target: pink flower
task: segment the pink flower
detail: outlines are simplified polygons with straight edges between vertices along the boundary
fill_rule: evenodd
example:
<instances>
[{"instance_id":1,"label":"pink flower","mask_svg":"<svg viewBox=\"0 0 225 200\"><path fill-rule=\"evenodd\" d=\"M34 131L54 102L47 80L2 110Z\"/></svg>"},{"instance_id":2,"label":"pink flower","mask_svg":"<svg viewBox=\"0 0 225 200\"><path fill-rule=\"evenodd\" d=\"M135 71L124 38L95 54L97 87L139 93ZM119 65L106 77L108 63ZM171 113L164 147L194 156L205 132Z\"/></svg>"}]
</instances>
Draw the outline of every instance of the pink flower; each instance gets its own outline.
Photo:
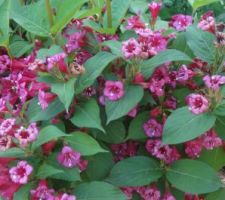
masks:
<instances>
[{"instance_id":1,"label":"pink flower","mask_svg":"<svg viewBox=\"0 0 225 200\"><path fill-rule=\"evenodd\" d=\"M176 98L172 97L169 97L165 100L164 105L165 107L170 109L174 109L172 110L176 109L177 105L177 103Z\"/></svg>"},{"instance_id":2,"label":"pink flower","mask_svg":"<svg viewBox=\"0 0 225 200\"><path fill-rule=\"evenodd\" d=\"M49 189L47 186L47 182L45 180L41 180L43 181L40 181L38 186L35 190L31 190L30 192L31 194L32 200L39 200L41 199L46 200L44 199L49 200L55 200L54 193L55 191L53 189Z\"/></svg>"},{"instance_id":3,"label":"pink flower","mask_svg":"<svg viewBox=\"0 0 225 200\"><path fill-rule=\"evenodd\" d=\"M106 81L105 83L105 87L103 92L104 94L104 96L108 97L109 100L114 101L118 100L122 98L124 94L124 87L122 82L120 81Z\"/></svg>"},{"instance_id":4,"label":"pink flower","mask_svg":"<svg viewBox=\"0 0 225 200\"><path fill-rule=\"evenodd\" d=\"M162 200L176 200L176 199L170 192L166 192L163 197Z\"/></svg>"},{"instance_id":5,"label":"pink flower","mask_svg":"<svg viewBox=\"0 0 225 200\"><path fill-rule=\"evenodd\" d=\"M149 137L158 137L162 136L162 125L159 123L154 119L152 119L148 120L148 121L144 123L143 127L146 135Z\"/></svg>"},{"instance_id":6,"label":"pink flower","mask_svg":"<svg viewBox=\"0 0 225 200\"><path fill-rule=\"evenodd\" d=\"M9 57L6 55L1 55L0 58L0 74L4 73L8 68L9 70L10 64L11 66L11 61Z\"/></svg>"},{"instance_id":7,"label":"pink flower","mask_svg":"<svg viewBox=\"0 0 225 200\"><path fill-rule=\"evenodd\" d=\"M202 136L201 135L202 143L202 144L206 149L211 150L217 147L218 147L222 146L223 142L222 142L221 138L218 137L216 133L212 128L211 130L207 132L207 133Z\"/></svg>"},{"instance_id":8,"label":"pink flower","mask_svg":"<svg viewBox=\"0 0 225 200\"><path fill-rule=\"evenodd\" d=\"M7 135L12 129L15 124L16 120L17 119L11 118L7 119L5 119L0 125L0 135Z\"/></svg>"},{"instance_id":9,"label":"pink flower","mask_svg":"<svg viewBox=\"0 0 225 200\"><path fill-rule=\"evenodd\" d=\"M133 118L137 115L138 109L138 108L136 105L132 110L131 109L127 115Z\"/></svg>"},{"instance_id":10,"label":"pink flower","mask_svg":"<svg viewBox=\"0 0 225 200\"><path fill-rule=\"evenodd\" d=\"M126 29L128 30L143 29L145 28L145 24L141 21L140 16L133 16L129 18L128 17Z\"/></svg>"},{"instance_id":11,"label":"pink flower","mask_svg":"<svg viewBox=\"0 0 225 200\"><path fill-rule=\"evenodd\" d=\"M140 52L141 54L141 49L140 45L137 41L136 39L132 38L130 38L130 39L122 43L122 51L125 57L125 58L129 59L133 58L137 56L139 56Z\"/></svg>"},{"instance_id":12,"label":"pink flower","mask_svg":"<svg viewBox=\"0 0 225 200\"><path fill-rule=\"evenodd\" d=\"M194 114L199 114L203 113L207 111L209 107L209 103L207 99L202 95L198 94L189 94L191 95L187 96L187 103L189 107L189 110Z\"/></svg>"},{"instance_id":13,"label":"pink flower","mask_svg":"<svg viewBox=\"0 0 225 200\"><path fill-rule=\"evenodd\" d=\"M143 199L146 200L160 200L160 191L158 190L154 187L142 187L143 189L138 191L138 192Z\"/></svg>"},{"instance_id":14,"label":"pink flower","mask_svg":"<svg viewBox=\"0 0 225 200\"><path fill-rule=\"evenodd\" d=\"M148 4L149 11L151 12L152 19L155 21L157 19L160 9L162 5L162 3L158 2L154 2L154 1Z\"/></svg>"},{"instance_id":15,"label":"pink flower","mask_svg":"<svg viewBox=\"0 0 225 200\"><path fill-rule=\"evenodd\" d=\"M188 156L189 157L193 159L199 157L200 154L202 150L202 143L200 139L198 138L195 140L189 141L185 143L185 152Z\"/></svg>"},{"instance_id":16,"label":"pink flower","mask_svg":"<svg viewBox=\"0 0 225 200\"><path fill-rule=\"evenodd\" d=\"M213 33L215 33L215 19L213 15L213 12L212 11L208 11L208 12L201 16L200 20L198 24L198 28L202 29L203 31L207 31Z\"/></svg>"},{"instance_id":17,"label":"pink flower","mask_svg":"<svg viewBox=\"0 0 225 200\"><path fill-rule=\"evenodd\" d=\"M85 45L85 38L86 32L84 31L80 31L82 32L76 32L68 36L68 41L66 45L67 52L70 53L79 48Z\"/></svg>"},{"instance_id":18,"label":"pink flower","mask_svg":"<svg viewBox=\"0 0 225 200\"><path fill-rule=\"evenodd\" d=\"M188 69L186 65L182 65L179 69L176 76L176 80L180 83L184 83L190 79L194 76L194 72L192 70Z\"/></svg>"},{"instance_id":19,"label":"pink flower","mask_svg":"<svg viewBox=\"0 0 225 200\"><path fill-rule=\"evenodd\" d=\"M0 151L4 151L10 148L12 143L12 137L10 136L0 136Z\"/></svg>"},{"instance_id":20,"label":"pink flower","mask_svg":"<svg viewBox=\"0 0 225 200\"><path fill-rule=\"evenodd\" d=\"M48 107L49 103L51 103L55 98L57 96L51 93L47 93L42 90L39 90L38 96L38 100L39 100L38 104L41 106L42 110L44 110Z\"/></svg>"},{"instance_id":21,"label":"pink flower","mask_svg":"<svg viewBox=\"0 0 225 200\"><path fill-rule=\"evenodd\" d=\"M66 193L65 193L61 196L60 200L76 200L76 197L74 195L70 195Z\"/></svg>"},{"instance_id":22,"label":"pink flower","mask_svg":"<svg viewBox=\"0 0 225 200\"><path fill-rule=\"evenodd\" d=\"M204 82L207 87L214 90L217 90L221 87L219 86L225 84L225 76L217 75L211 75L213 76L206 75L203 79Z\"/></svg>"},{"instance_id":23,"label":"pink flower","mask_svg":"<svg viewBox=\"0 0 225 200\"><path fill-rule=\"evenodd\" d=\"M21 128L17 130L15 134L15 137L19 140L20 144L24 147L28 145L29 143L34 142L37 138L37 136L39 132L37 126L36 128L36 123L31 123L28 127L27 129L23 127L19 127Z\"/></svg>"},{"instance_id":24,"label":"pink flower","mask_svg":"<svg viewBox=\"0 0 225 200\"><path fill-rule=\"evenodd\" d=\"M179 14L172 16L172 18L170 22L169 21L169 26L174 28L178 31L183 31L189 26L192 24L192 17L187 15Z\"/></svg>"},{"instance_id":25,"label":"pink flower","mask_svg":"<svg viewBox=\"0 0 225 200\"><path fill-rule=\"evenodd\" d=\"M69 168L76 167L80 161L80 157L81 157L80 153L73 150L72 148L68 146L64 146L62 150L58 155L57 159L59 163L65 167Z\"/></svg>"},{"instance_id":26,"label":"pink flower","mask_svg":"<svg viewBox=\"0 0 225 200\"><path fill-rule=\"evenodd\" d=\"M31 173L32 173L33 169L31 165L30 165L25 161L20 161L18 162L16 167L12 167L9 171L10 177L11 179L14 183L25 184L28 182L28 178Z\"/></svg>"},{"instance_id":27,"label":"pink flower","mask_svg":"<svg viewBox=\"0 0 225 200\"><path fill-rule=\"evenodd\" d=\"M63 52L61 53L59 53L50 57L47 58L48 68L48 70L50 70L61 61L64 61L64 59L66 56L67 55Z\"/></svg>"}]
</instances>

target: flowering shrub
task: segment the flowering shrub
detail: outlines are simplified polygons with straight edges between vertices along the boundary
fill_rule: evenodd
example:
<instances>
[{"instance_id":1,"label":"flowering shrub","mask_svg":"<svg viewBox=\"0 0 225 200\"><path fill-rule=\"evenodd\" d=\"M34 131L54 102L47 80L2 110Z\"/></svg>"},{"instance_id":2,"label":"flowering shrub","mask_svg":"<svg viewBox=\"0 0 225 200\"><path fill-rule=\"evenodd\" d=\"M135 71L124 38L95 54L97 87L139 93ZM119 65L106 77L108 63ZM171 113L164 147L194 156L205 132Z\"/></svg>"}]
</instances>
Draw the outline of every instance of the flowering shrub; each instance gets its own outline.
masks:
<instances>
[{"instance_id":1,"label":"flowering shrub","mask_svg":"<svg viewBox=\"0 0 225 200\"><path fill-rule=\"evenodd\" d=\"M2 20L0 24L0 42L1 46L0 63L0 194L3 199L10 200L30 199L35 200L168 200L225 200L224 184L217 173L225 166L225 99L225 41L224 24L219 23L219 16L211 10L201 14L204 8L210 5L225 6L214 0L193 0L186 4L188 11L178 10L170 16L168 11L173 1L111 0L42 0L32 1L2 0L0 4L0 12Z\"/></svg>"}]
</instances>

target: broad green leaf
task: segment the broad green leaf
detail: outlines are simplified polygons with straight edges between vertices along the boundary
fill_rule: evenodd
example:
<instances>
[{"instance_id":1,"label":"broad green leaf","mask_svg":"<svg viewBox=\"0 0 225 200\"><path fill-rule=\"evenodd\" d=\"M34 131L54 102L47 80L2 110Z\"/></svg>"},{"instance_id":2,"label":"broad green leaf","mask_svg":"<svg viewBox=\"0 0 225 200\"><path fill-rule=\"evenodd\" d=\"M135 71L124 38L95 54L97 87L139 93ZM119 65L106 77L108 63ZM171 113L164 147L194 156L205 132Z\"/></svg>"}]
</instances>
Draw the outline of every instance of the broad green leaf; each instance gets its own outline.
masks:
<instances>
[{"instance_id":1,"label":"broad green leaf","mask_svg":"<svg viewBox=\"0 0 225 200\"><path fill-rule=\"evenodd\" d=\"M148 5L147 1L143 0L145 1L141 0L134 0L132 1L131 2L130 7L131 11L135 13L136 14L145 13L148 9Z\"/></svg>"},{"instance_id":2,"label":"broad green leaf","mask_svg":"<svg viewBox=\"0 0 225 200\"><path fill-rule=\"evenodd\" d=\"M20 57L29 51L34 47L34 44L31 44L24 40L20 38L21 39L18 39L14 41L9 45L10 51L13 56L18 58Z\"/></svg>"},{"instance_id":3,"label":"broad green leaf","mask_svg":"<svg viewBox=\"0 0 225 200\"><path fill-rule=\"evenodd\" d=\"M217 117L216 122L214 127L216 131L220 137L221 138L224 140L225 140L225 117Z\"/></svg>"},{"instance_id":4,"label":"broad green leaf","mask_svg":"<svg viewBox=\"0 0 225 200\"><path fill-rule=\"evenodd\" d=\"M111 153L99 153L95 155L87 158L88 160L88 166L84 173L86 173L90 180L94 181L98 181L102 180L107 177L111 169L114 164L114 162L113 157Z\"/></svg>"},{"instance_id":5,"label":"broad green leaf","mask_svg":"<svg viewBox=\"0 0 225 200\"><path fill-rule=\"evenodd\" d=\"M77 186L74 192L74 194L77 198L77 200L125 200L127 199L121 190L110 184L104 182L100 182L94 181L95 182L83 183L81 185Z\"/></svg>"},{"instance_id":6,"label":"broad green leaf","mask_svg":"<svg viewBox=\"0 0 225 200\"><path fill-rule=\"evenodd\" d=\"M122 121L114 121L110 123L105 127L105 134L99 133L97 133L95 137L99 140L105 141L105 142L113 144L116 144L124 142L126 134L126 130L124 125Z\"/></svg>"},{"instance_id":7,"label":"broad green leaf","mask_svg":"<svg viewBox=\"0 0 225 200\"><path fill-rule=\"evenodd\" d=\"M108 152L102 148L95 139L88 135L88 134L80 132L74 132L73 134L65 139L71 147L75 149L77 151L81 153L81 155L88 156L88 155L92 155L103 152Z\"/></svg>"},{"instance_id":8,"label":"broad green leaf","mask_svg":"<svg viewBox=\"0 0 225 200\"><path fill-rule=\"evenodd\" d=\"M162 176L162 170L159 165L159 163L152 159L148 157L140 156L135 156L137 157L133 157L125 159L115 164L111 171L109 176L106 180L106 181L111 183L112 184L120 187L123 186L141 186L148 185Z\"/></svg>"},{"instance_id":9,"label":"broad green leaf","mask_svg":"<svg viewBox=\"0 0 225 200\"><path fill-rule=\"evenodd\" d=\"M9 10L11 2L10 0L5 0L0 6L0 20L1 18L0 27L0 46L8 46L9 40Z\"/></svg>"},{"instance_id":10,"label":"broad green leaf","mask_svg":"<svg viewBox=\"0 0 225 200\"><path fill-rule=\"evenodd\" d=\"M24 185L23 185L15 192L13 196L13 200L29 200L30 198L30 190L35 187L35 184L31 182L29 183L28 183Z\"/></svg>"},{"instance_id":11,"label":"broad green leaf","mask_svg":"<svg viewBox=\"0 0 225 200\"><path fill-rule=\"evenodd\" d=\"M11 158L11 157L15 158L19 158L24 157L26 156L25 152L21 149L19 148L14 147L10 148L4 151L0 151L0 158Z\"/></svg>"},{"instance_id":12,"label":"broad green leaf","mask_svg":"<svg viewBox=\"0 0 225 200\"><path fill-rule=\"evenodd\" d=\"M114 29L114 33L118 27L121 23L126 14L131 2L131 0L119 0L121 1L116 0L112 0L111 2L112 10L112 25ZM104 19L105 22L108 20L106 20L107 18L107 14L105 14ZM108 24L106 23L104 23L104 24ZM106 27L108 26L103 26Z\"/></svg>"},{"instance_id":13,"label":"broad green leaf","mask_svg":"<svg viewBox=\"0 0 225 200\"><path fill-rule=\"evenodd\" d=\"M60 46L56 45L52 45L49 49L45 48L40 49L37 53L37 58L43 60L47 59L46 58L62 52L63 52L62 48Z\"/></svg>"},{"instance_id":14,"label":"broad green leaf","mask_svg":"<svg viewBox=\"0 0 225 200\"><path fill-rule=\"evenodd\" d=\"M184 53L180 51L173 49L168 49L158 54L152 58L148 60L144 61L143 62L141 65L141 71L143 75L147 78L149 78L152 74L154 72L155 68L167 62L178 61L187 61L191 62L192 59Z\"/></svg>"},{"instance_id":15,"label":"broad green leaf","mask_svg":"<svg viewBox=\"0 0 225 200\"><path fill-rule=\"evenodd\" d=\"M118 41L110 40L103 42L102 45L105 46L109 47L112 53L118 56L121 56L122 58L122 53L121 49L122 47L122 43Z\"/></svg>"},{"instance_id":16,"label":"broad green leaf","mask_svg":"<svg viewBox=\"0 0 225 200\"><path fill-rule=\"evenodd\" d=\"M199 158L197 159L199 160L205 163L206 163L212 167L216 170L219 171L217 170L223 169L221 168L225 166L225 152L223 148L221 147L217 148L212 149L214 150L203 150L203 152L201 153Z\"/></svg>"},{"instance_id":17,"label":"broad green leaf","mask_svg":"<svg viewBox=\"0 0 225 200\"><path fill-rule=\"evenodd\" d=\"M100 112L99 107L95 99L91 99L86 102L82 104L76 106L76 108L73 117L71 118L71 122L75 125L79 127L97 128L98 129L104 132L105 132L101 124Z\"/></svg>"},{"instance_id":18,"label":"broad green leaf","mask_svg":"<svg viewBox=\"0 0 225 200\"><path fill-rule=\"evenodd\" d=\"M225 194L225 188L221 189L215 192L211 193L208 195L207 195L205 200L224 200Z\"/></svg>"},{"instance_id":19,"label":"broad green leaf","mask_svg":"<svg viewBox=\"0 0 225 200\"><path fill-rule=\"evenodd\" d=\"M208 5L212 3L218 2L221 0L194 0L190 1L190 2L192 6L194 11L195 11L199 8L203 6L204 6Z\"/></svg>"},{"instance_id":20,"label":"broad green leaf","mask_svg":"<svg viewBox=\"0 0 225 200\"><path fill-rule=\"evenodd\" d=\"M78 78L77 82L76 83L76 94L80 93L81 92L86 88L93 84L97 78L107 66L107 65L118 57L110 53L106 52L99 52L94 56L87 60L84 65L86 70L84 74Z\"/></svg>"},{"instance_id":21,"label":"broad green leaf","mask_svg":"<svg viewBox=\"0 0 225 200\"><path fill-rule=\"evenodd\" d=\"M187 43L190 48L193 52L195 56L196 56L202 60L207 62L209 63L213 63L215 54L215 48L213 44L215 37L214 35L208 32L203 31L194 27L189 27L187 30L185 35L187 40Z\"/></svg>"},{"instance_id":22,"label":"broad green leaf","mask_svg":"<svg viewBox=\"0 0 225 200\"><path fill-rule=\"evenodd\" d=\"M66 136L67 136L66 134L56 127L52 125L50 125L44 128L39 132L37 140L32 144L32 150L34 150L39 147L43 144L48 142L52 140L55 140L61 137Z\"/></svg>"},{"instance_id":23,"label":"broad green leaf","mask_svg":"<svg viewBox=\"0 0 225 200\"><path fill-rule=\"evenodd\" d=\"M60 83L52 83L51 86L51 91L56 94L65 107L66 111L68 112L69 107L73 99L74 95L75 92L74 87L76 80L76 78L72 78L66 82Z\"/></svg>"},{"instance_id":24,"label":"broad green leaf","mask_svg":"<svg viewBox=\"0 0 225 200\"><path fill-rule=\"evenodd\" d=\"M205 113L197 115L192 114L188 109L187 107L182 107L172 112L172 114L168 117L164 126L163 135L163 142L166 144L176 144L188 141L193 139L199 136L207 131L214 126L216 120L215 116L209 113Z\"/></svg>"},{"instance_id":25,"label":"broad green leaf","mask_svg":"<svg viewBox=\"0 0 225 200\"><path fill-rule=\"evenodd\" d=\"M87 2L87 0L75 0L77 1L71 0L65 0L61 1L57 9L56 17L55 18L53 27L51 27L51 32L54 36L55 35L60 31L73 19L75 14L80 8L83 4Z\"/></svg>"},{"instance_id":26,"label":"broad green leaf","mask_svg":"<svg viewBox=\"0 0 225 200\"><path fill-rule=\"evenodd\" d=\"M179 160L174 163L168 170L166 175L168 180L173 186L182 191L189 193L195 194L199 194L213 192L217 190L221 187L221 182L216 171L205 163L199 161L193 160L183 159L185 160Z\"/></svg>"},{"instance_id":27,"label":"broad green leaf","mask_svg":"<svg viewBox=\"0 0 225 200\"><path fill-rule=\"evenodd\" d=\"M149 112L145 112L138 114L131 122L129 126L127 139L135 139L133 140L144 139L148 137L146 136L143 128L143 124L148 121L149 117Z\"/></svg>"},{"instance_id":28,"label":"broad green leaf","mask_svg":"<svg viewBox=\"0 0 225 200\"><path fill-rule=\"evenodd\" d=\"M217 105L216 106L213 111L214 114L218 116L225 116L225 101L223 100Z\"/></svg>"},{"instance_id":29,"label":"broad green leaf","mask_svg":"<svg viewBox=\"0 0 225 200\"><path fill-rule=\"evenodd\" d=\"M135 107L141 100L143 96L143 88L139 86L128 86L125 91L124 96L120 99L116 101L112 101L106 100L106 108L107 120L107 124L112 121L117 119L125 115Z\"/></svg>"},{"instance_id":30,"label":"broad green leaf","mask_svg":"<svg viewBox=\"0 0 225 200\"><path fill-rule=\"evenodd\" d=\"M28 118L30 122L41 121L49 120L51 119L61 112L65 110L64 105L60 102L58 98L51 103L49 105L45 110L42 110L38 103L38 99L36 98L34 98L30 103L28 109L27 113L26 113Z\"/></svg>"},{"instance_id":31,"label":"broad green leaf","mask_svg":"<svg viewBox=\"0 0 225 200\"><path fill-rule=\"evenodd\" d=\"M63 173L63 171L52 166L48 164L44 163L44 164L40 166L38 170L36 175L38 178L39 179L44 179L56 174Z\"/></svg>"},{"instance_id":32,"label":"broad green leaf","mask_svg":"<svg viewBox=\"0 0 225 200\"><path fill-rule=\"evenodd\" d=\"M46 11L44 1L38 1L37 3L33 3L25 6L19 6L21 5L17 2L19 1L14 1L12 5L10 16L13 20L29 32L39 36L48 37L50 36L50 29L49 25ZM40 16L40 13L40 9L42 9L42 12Z\"/></svg>"}]
</instances>

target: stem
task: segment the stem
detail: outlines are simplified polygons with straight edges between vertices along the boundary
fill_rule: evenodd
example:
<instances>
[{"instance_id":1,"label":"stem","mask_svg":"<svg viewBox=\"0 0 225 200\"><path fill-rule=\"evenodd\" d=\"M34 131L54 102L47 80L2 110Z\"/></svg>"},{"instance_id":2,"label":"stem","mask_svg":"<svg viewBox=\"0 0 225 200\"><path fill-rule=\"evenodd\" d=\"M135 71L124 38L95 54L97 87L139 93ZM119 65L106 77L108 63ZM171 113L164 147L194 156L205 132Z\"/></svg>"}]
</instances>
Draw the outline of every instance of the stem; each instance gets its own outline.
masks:
<instances>
[{"instance_id":1,"label":"stem","mask_svg":"<svg viewBox=\"0 0 225 200\"><path fill-rule=\"evenodd\" d=\"M107 20L108 28L112 28L112 16L111 1L110 0L106 0L106 7L107 11L106 9L107 13Z\"/></svg>"},{"instance_id":2,"label":"stem","mask_svg":"<svg viewBox=\"0 0 225 200\"><path fill-rule=\"evenodd\" d=\"M48 15L48 18L50 26L52 27L54 23L53 22L53 16L52 9L50 3L50 1L49 0L45 0L45 4Z\"/></svg>"}]
</instances>

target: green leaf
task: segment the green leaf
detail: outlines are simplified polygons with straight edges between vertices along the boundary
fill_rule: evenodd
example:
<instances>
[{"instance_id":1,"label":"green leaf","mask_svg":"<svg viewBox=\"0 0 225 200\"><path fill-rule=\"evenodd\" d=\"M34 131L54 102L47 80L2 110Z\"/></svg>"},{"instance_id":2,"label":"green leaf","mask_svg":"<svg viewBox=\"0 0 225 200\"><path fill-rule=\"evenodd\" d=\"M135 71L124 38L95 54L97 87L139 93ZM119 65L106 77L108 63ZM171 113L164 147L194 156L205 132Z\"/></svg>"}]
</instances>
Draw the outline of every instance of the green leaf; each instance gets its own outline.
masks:
<instances>
[{"instance_id":1,"label":"green leaf","mask_svg":"<svg viewBox=\"0 0 225 200\"><path fill-rule=\"evenodd\" d=\"M81 92L86 88L93 84L98 76L102 73L102 71L106 68L108 64L117 58L119 57L107 52L99 52L94 56L87 60L84 65L86 70L84 74L78 78L76 86L76 90L75 93L77 94Z\"/></svg>"},{"instance_id":2,"label":"green leaf","mask_svg":"<svg viewBox=\"0 0 225 200\"><path fill-rule=\"evenodd\" d=\"M110 40L103 42L101 45L109 47L112 53L120 57L122 57L122 53L121 49L122 47L122 43L118 41Z\"/></svg>"},{"instance_id":3,"label":"green leaf","mask_svg":"<svg viewBox=\"0 0 225 200\"><path fill-rule=\"evenodd\" d=\"M45 37L49 37L50 35L50 30L47 15L45 8L45 6L44 1L38 1L37 3L33 3L25 6L20 6L19 2L15 1L12 5L11 11L10 15L12 19L26 30L36 35ZM40 16L40 8L42 8L42 12Z\"/></svg>"},{"instance_id":4,"label":"green leaf","mask_svg":"<svg viewBox=\"0 0 225 200\"><path fill-rule=\"evenodd\" d=\"M224 140L225 140L225 117L217 117L215 125L215 127L214 127L219 136Z\"/></svg>"},{"instance_id":5,"label":"green leaf","mask_svg":"<svg viewBox=\"0 0 225 200\"><path fill-rule=\"evenodd\" d=\"M147 78L149 78L152 74L154 72L155 68L167 62L176 61L187 61L191 62L192 59L184 53L180 51L173 49L168 49L162 52L161 52L152 58L148 60L144 61L143 62L141 65L141 71L143 75Z\"/></svg>"},{"instance_id":6,"label":"green leaf","mask_svg":"<svg viewBox=\"0 0 225 200\"><path fill-rule=\"evenodd\" d=\"M112 0L111 2L112 10L112 25L115 31L114 32L116 31L118 27L121 23L127 12L131 2L131 0L119 0L121 1L116 0ZM104 18L106 19L106 14Z\"/></svg>"},{"instance_id":7,"label":"green leaf","mask_svg":"<svg viewBox=\"0 0 225 200\"><path fill-rule=\"evenodd\" d=\"M87 0L75 0L77 1L71 0L64 0L60 2L57 9L56 16L55 18L53 27L51 28L51 32L54 36L55 35L60 31L73 19L75 14L80 8L83 4L87 2Z\"/></svg>"},{"instance_id":8,"label":"green leaf","mask_svg":"<svg viewBox=\"0 0 225 200\"><path fill-rule=\"evenodd\" d=\"M219 2L219 0L192 0L194 1L190 1L190 2L192 6L194 11L195 11L199 8L203 6L204 6L208 5L212 3Z\"/></svg>"},{"instance_id":9,"label":"green leaf","mask_svg":"<svg viewBox=\"0 0 225 200\"><path fill-rule=\"evenodd\" d=\"M97 128L98 129L104 132L105 132L101 124L100 113L98 105L95 99L91 99L89 100L83 104L79 105L76 106L75 112L72 118L71 117L71 122L75 125L79 127Z\"/></svg>"},{"instance_id":10,"label":"green leaf","mask_svg":"<svg viewBox=\"0 0 225 200\"><path fill-rule=\"evenodd\" d=\"M106 126L105 130L105 134L97 133L95 137L99 140L99 139L108 143L115 144L121 143L124 142L126 134L126 130L124 125L123 122L119 121L113 121Z\"/></svg>"},{"instance_id":11,"label":"green leaf","mask_svg":"<svg viewBox=\"0 0 225 200\"><path fill-rule=\"evenodd\" d=\"M132 3L131 4L130 7L131 11L135 13L136 14L145 13L148 9L148 5L147 1L139 0L134 0L130 2Z\"/></svg>"},{"instance_id":12,"label":"green leaf","mask_svg":"<svg viewBox=\"0 0 225 200\"><path fill-rule=\"evenodd\" d=\"M205 113L197 115L192 114L188 109L187 107L183 107L173 111L173 112L167 119L164 127L163 134L163 142L166 144L176 144L188 141L193 139L199 136L207 131L214 126L216 120L215 116L209 113Z\"/></svg>"},{"instance_id":13,"label":"green leaf","mask_svg":"<svg viewBox=\"0 0 225 200\"><path fill-rule=\"evenodd\" d=\"M218 116L225 116L225 101L223 100L217 105L216 106L213 111L214 114Z\"/></svg>"},{"instance_id":14,"label":"green leaf","mask_svg":"<svg viewBox=\"0 0 225 200\"><path fill-rule=\"evenodd\" d=\"M51 91L57 95L60 100L64 105L67 112L68 112L69 107L73 99L74 95L75 92L74 87L76 80L76 78L72 78L66 82L60 83L52 83L51 86Z\"/></svg>"},{"instance_id":15,"label":"green leaf","mask_svg":"<svg viewBox=\"0 0 225 200\"><path fill-rule=\"evenodd\" d=\"M14 193L13 198L13 200L29 200L30 198L30 190L35 187L35 184L31 182L32 183L28 183L26 184L21 186L18 191Z\"/></svg>"},{"instance_id":16,"label":"green leaf","mask_svg":"<svg viewBox=\"0 0 225 200\"><path fill-rule=\"evenodd\" d=\"M198 159L199 160L205 163L206 163L212 167L217 171L221 169L222 169L223 166L225 166L225 152L223 148L224 147L218 147L220 148L215 148L212 150L203 150L203 151Z\"/></svg>"},{"instance_id":17,"label":"green leaf","mask_svg":"<svg viewBox=\"0 0 225 200\"><path fill-rule=\"evenodd\" d=\"M1 18L0 27L0 46L8 46L9 40L9 10L11 2L10 0L5 0L5 2L4 0L0 6L0 20Z\"/></svg>"},{"instance_id":18,"label":"green leaf","mask_svg":"<svg viewBox=\"0 0 225 200\"><path fill-rule=\"evenodd\" d=\"M19 148L14 147L10 148L4 151L0 151L0 158L11 158L11 157L15 158L19 158L24 157L26 156L25 152L21 149Z\"/></svg>"},{"instance_id":19,"label":"green leaf","mask_svg":"<svg viewBox=\"0 0 225 200\"><path fill-rule=\"evenodd\" d=\"M221 189L208 195L207 195L205 200L224 200L225 194L225 189L223 189L225 188Z\"/></svg>"},{"instance_id":20,"label":"green leaf","mask_svg":"<svg viewBox=\"0 0 225 200\"><path fill-rule=\"evenodd\" d=\"M52 125L50 125L44 128L40 131L37 139L32 145L32 150L34 150L43 144L48 142L52 140L55 140L61 137L66 136L67 136L66 134L59 129Z\"/></svg>"},{"instance_id":21,"label":"green leaf","mask_svg":"<svg viewBox=\"0 0 225 200\"><path fill-rule=\"evenodd\" d=\"M88 158L88 166L86 170L85 171L90 180L94 181L103 180L109 173L111 169L114 164L114 162L113 157L111 153L100 153L93 156L89 157Z\"/></svg>"},{"instance_id":22,"label":"green leaf","mask_svg":"<svg viewBox=\"0 0 225 200\"><path fill-rule=\"evenodd\" d=\"M62 52L63 52L62 48L60 46L56 45L52 45L49 49L45 48L41 48L37 53L37 59L45 60L46 58Z\"/></svg>"},{"instance_id":23,"label":"green leaf","mask_svg":"<svg viewBox=\"0 0 225 200\"><path fill-rule=\"evenodd\" d=\"M138 114L131 122L129 126L127 139L133 139L135 140L144 139L148 137L146 136L143 128L143 124L148 121L149 117L149 112L145 112Z\"/></svg>"},{"instance_id":24,"label":"green leaf","mask_svg":"<svg viewBox=\"0 0 225 200\"><path fill-rule=\"evenodd\" d=\"M60 102L58 98L51 103L49 105L45 110L42 110L40 106L38 104L38 100L39 99L35 98L30 102L28 109L27 113L26 113L29 120L29 122L43 121L52 119L54 117L58 114L65 110L64 105Z\"/></svg>"},{"instance_id":25,"label":"green leaf","mask_svg":"<svg viewBox=\"0 0 225 200\"><path fill-rule=\"evenodd\" d=\"M221 182L218 176L216 171L206 164L200 161L184 159L185 160L179 160L174 163L168 170L166 175L169 182L178 189L185 192L195 194L199 194L213 192L217 190L221 187Z\"/></svg>"},{"instance_id":26,"label":"green leaf","mask_svg":"<svg viewBox=\"0 0 225 200\"><path fill-rule=\"evenodd\" d=\"M87 156L88 155L93 155L102 152L107 152L107 151L101 148L101 147L96 140L87 134L86 133L78 132L74 132L72 135L64 139L67 141L69 145L77 151L81 153L81 155Z\"/></svg>"},{"instance_id":27,"label":"green leaf","mask_svg":"<svg viewBox=\"0 0 225 200\"><path fill-rule=\"evenodd\" d=\"M11 43L9 47L10 49L11 54L15 57L18 58L20 57L29 51L34 47L34 44L31 44L24 40L20 38L16 40Z\"/></svg>"},{"instance_id":28,"label":"green leaf","mask_svg":"<svg viewBox=\"0 0 225 200\"><path fill-rule=\"evenodd\" d=\"M94 181L95 182L84 183L76 187L74 194L77 198L77 200L125 200L127 199L120 189L119 189L112 185L104 182L100 182Z\"/></svg>"},{"instance_id":29,"label":"green leaf","mask_svg":"<svg viewBox=\"0 0 225 200\"><path fill-rule=\"evenodd\" d=\"M60 174L58 173L63 173L63 171L52 166L48 164L44 163L44 164L40 166L36 175L38 179L44 179L53 175Z\"/></svg>"},{"instance_id":30,"label":"green leaf","mask_svg":"<svg viewBox=\"0 0 225 200\"><path fill-rule=\"evenodd\" d=\"M125 91L125 92L124 96L120 99L116 101L112 101L106 100L106 104L105 109L106 107L107 120L107 124L112 121L121 117L125 115L135 107L141 100L143 96L143 88L139 86L128 86Z\"/></svg>"},{"instance_id":31,"label":"green leaf","mask_svg":"<svg viewBox=\"0 0 225 200\"><path fill-rule=\"evenodd\" d=\"M135 156L137 157L133 157L125 159L115 164L111 171L109 176L106 180L114 185L121 187L122 186L142 186L147 185L155 181L162 176L162 170L159 165L159 163L148 157L140 156Z\"/></svg>"},{"instance_id":32,"label":"green leaf","mask_svg":"<svg viewBox=\"0 0 225 200\"><path fill-rule=\"evenodd\" d=\"M188 45L195 55L196 56L204 61L208 62L209 63L213 63L215 54L215 48L213 44L214 39L215 41L215 36L212 34L208 32L203 31L194 27L189 27L186 32L185 37L186 35L187 43Z\"/></svg>"}]
</instances>

